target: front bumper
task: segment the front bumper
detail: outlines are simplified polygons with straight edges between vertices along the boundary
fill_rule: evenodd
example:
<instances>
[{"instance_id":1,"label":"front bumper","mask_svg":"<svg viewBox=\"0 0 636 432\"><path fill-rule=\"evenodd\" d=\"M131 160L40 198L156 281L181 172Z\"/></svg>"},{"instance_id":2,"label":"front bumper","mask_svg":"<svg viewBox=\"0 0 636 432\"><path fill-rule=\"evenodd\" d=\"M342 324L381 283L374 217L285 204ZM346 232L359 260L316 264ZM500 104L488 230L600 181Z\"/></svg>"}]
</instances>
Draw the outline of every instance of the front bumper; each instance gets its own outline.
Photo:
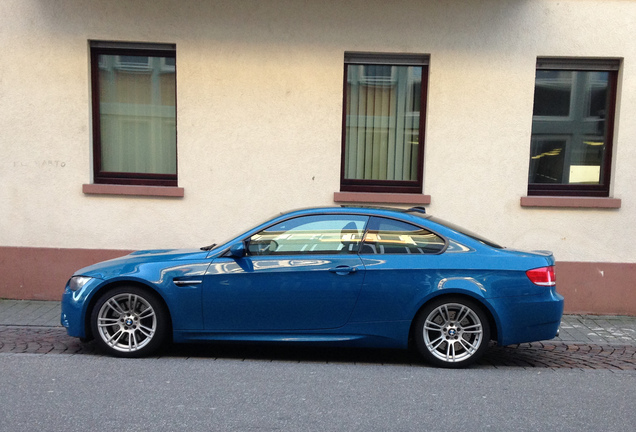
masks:
<instances>
[{"instance_id":1,"label":"front bumper","mask_svg":"<svg viewBox=\"0 0 636 432\"><path fill-rule=\"evenodd\" d=\"M86 328L86 314L89 302L97 286L103 282L101 279L93 278L77 291L71 291L67 282L61 301L61 314L60 323L66 328L68 336L83 338L87 337Z\"/></svg>"}]
</instances>

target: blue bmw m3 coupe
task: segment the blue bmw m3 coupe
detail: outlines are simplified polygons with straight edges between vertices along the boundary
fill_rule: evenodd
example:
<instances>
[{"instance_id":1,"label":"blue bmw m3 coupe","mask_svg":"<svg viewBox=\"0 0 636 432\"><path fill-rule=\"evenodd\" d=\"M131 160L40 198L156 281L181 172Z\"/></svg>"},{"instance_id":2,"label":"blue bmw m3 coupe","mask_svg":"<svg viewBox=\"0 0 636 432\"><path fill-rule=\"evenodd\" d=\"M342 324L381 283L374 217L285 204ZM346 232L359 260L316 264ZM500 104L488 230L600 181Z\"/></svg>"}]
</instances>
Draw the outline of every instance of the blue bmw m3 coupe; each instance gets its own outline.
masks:
<instances>
[{"instance_id":1,"label":"blue bmw m3 coupe","mask_svg":"<svg viewBox=\"0 0 636 432\"><path fill-rule=\"evenodd\" d=\"M61 321L70 336L93 340L102 351L120 357L146 356L171 339L175 343L211 341L303 343L307 344L416 349L427 362L440 367L464 367L480 359L492 339L503 345L555 338L563 311L563 297L556 292L553 254L549 252L508 250L475 234L427 214L423 208L399 209L352 207L303 209L280 215L224 243L191 250L154 250L140 251L78 270L69 280L63 293Z\"/></svg>"}]
</instances>

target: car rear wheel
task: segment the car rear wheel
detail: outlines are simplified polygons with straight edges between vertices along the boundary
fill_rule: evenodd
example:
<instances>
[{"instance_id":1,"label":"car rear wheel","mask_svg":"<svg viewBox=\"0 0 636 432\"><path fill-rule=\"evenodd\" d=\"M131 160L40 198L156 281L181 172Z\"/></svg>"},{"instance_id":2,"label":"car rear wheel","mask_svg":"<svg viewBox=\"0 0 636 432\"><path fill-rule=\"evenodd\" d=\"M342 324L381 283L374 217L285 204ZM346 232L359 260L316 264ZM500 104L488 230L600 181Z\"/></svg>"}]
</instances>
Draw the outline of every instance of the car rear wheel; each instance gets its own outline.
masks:
<instances>
[{"instance_id":1,"label":"car rear wheel","mask_svg":"<svg viewBox=\"0 0 636 432\"><path fill-rule=\"evenodd\" d=\"M120 357L139 357L147 355L159 348L166 336L168 324L168 318L162 303L155 295L148 291L137 287L119 287L105 293L97 301L91 315L91 327L96 342L99 348L109 354Z\"/></svg>"},{"instance_id":2,"label":"car rear wheel","mask_svg":"<svg viewBox=\"0 0 636 432\"><path fill-rule=\"evenodd\" d=\"M487 348L490 337L490 328L488 318L479 304L469 299L460 297L446 297L431 302L424 307L416 319L415 328L415 339L418 350L427 362L439 367L456 368L464 367L477 361L484 353Z\"/></svg>"}]
</instances>

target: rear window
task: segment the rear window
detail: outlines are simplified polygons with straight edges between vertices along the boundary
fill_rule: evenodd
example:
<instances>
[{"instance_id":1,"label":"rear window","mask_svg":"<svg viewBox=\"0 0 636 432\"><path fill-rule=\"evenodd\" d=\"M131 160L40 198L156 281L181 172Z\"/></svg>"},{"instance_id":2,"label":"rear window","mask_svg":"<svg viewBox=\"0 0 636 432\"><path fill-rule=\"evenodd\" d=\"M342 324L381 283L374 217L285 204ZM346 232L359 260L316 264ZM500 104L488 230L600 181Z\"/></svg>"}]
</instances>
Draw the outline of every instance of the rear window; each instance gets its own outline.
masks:
<instances>
[{"instance_id":1,"label":"rear window","mask_svg":"<svg viewBox=\"0 0 636 432\"><path fill-rule=\"evenodd\" d=\"M439 218L414 212L408 212L418 216L424 217L431 221L444 226L458 232L484 244L491 247L499 249L503 249L504 247L492 241L487 239L482 236L455 224L451 223Z\"/></svg>"},{"instance_id":2,"label":"rear window","mask_svg":"<svg viewBox=\"0 0 636 432\"><path fill-rule=\"evenodd\" d=\"M405 222L379 217L372 217L369 223L367 232L364 238L360 254L434 254L439 253L445 248L446 244L442 238L431 232L420 227Z\"/></svg>"}]
</instances>

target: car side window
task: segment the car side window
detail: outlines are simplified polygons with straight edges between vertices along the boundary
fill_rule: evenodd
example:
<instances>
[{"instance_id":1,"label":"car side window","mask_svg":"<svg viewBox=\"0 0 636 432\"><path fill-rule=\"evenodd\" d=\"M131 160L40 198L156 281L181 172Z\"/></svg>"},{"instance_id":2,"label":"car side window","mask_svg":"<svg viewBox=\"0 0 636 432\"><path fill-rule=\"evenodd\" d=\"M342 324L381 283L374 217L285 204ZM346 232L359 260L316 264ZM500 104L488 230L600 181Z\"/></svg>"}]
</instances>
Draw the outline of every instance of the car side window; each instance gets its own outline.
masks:
<instances>
[{"instance_id":1,"label":"car side window","mask_svg":"<svg viewBox=\"0 0 636 432\"><path fill-rule=\"evenodd\" d=\"M420 227L407 223L390 219L378 217L372 217L369 223L368 230L364 238L362 246L360 250L360 254L433 254L441 252L445 248L445 243L444 239L433 233Z\"/></svg>"},{"instance_id":2,"label":"car side window","mask_svg":"<svg viewBox=\"0 0 636 432\"><path fill-rule=\"evenodd\" d=\"M310 254L352 254L357 253L369 217L352 215L313 215L290 219L279 223L251 236L248 242L248 250L251 255L287 255Z\"/></svg>"}]
</instances>

